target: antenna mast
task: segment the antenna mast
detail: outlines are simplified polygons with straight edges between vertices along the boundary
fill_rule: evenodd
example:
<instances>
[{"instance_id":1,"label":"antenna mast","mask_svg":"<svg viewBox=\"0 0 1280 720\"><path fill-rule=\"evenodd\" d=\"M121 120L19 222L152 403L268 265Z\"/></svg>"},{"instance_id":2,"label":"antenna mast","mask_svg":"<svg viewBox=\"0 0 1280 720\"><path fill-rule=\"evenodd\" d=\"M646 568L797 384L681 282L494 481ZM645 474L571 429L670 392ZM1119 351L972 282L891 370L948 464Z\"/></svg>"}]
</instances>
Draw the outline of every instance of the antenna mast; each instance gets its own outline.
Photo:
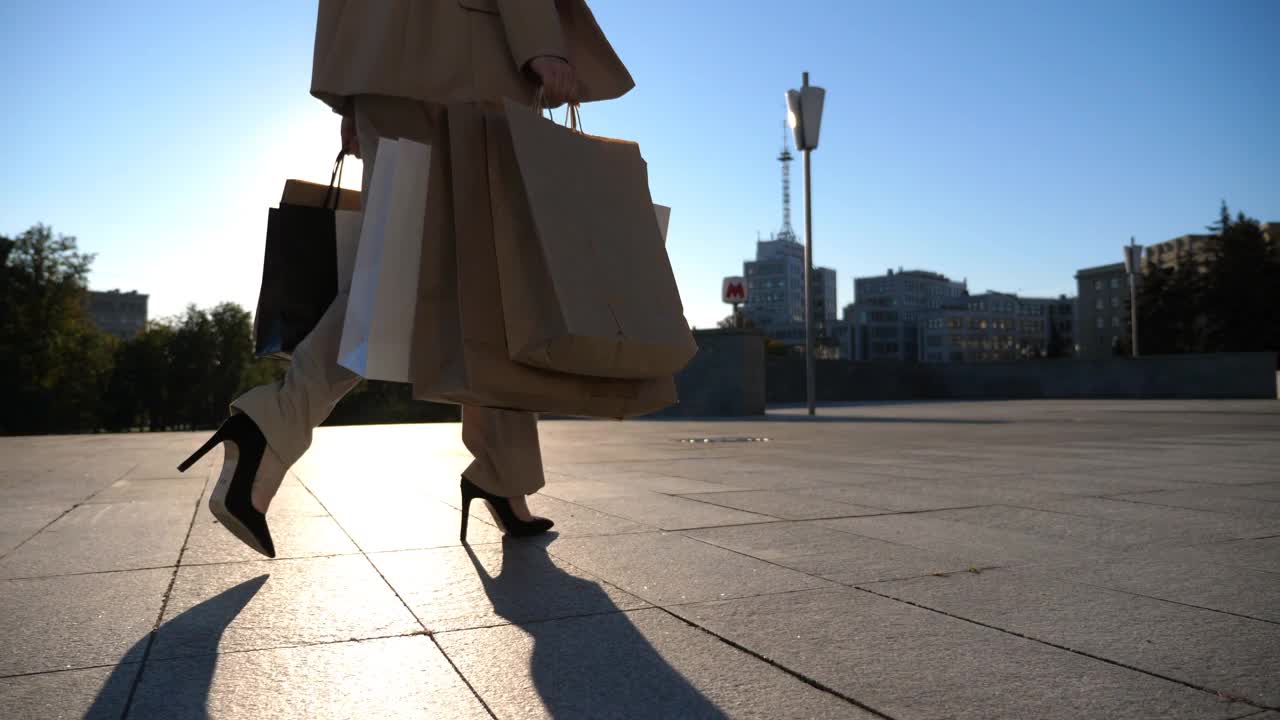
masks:
<instances>
[{"instance_id":1,"label":"antenna mast","mask_svg":"<svg viewBox=\"0 0 1280 720\"><path fill-rule=\"evenodd\" d=\"M783 142L781 152L777 159L781 163L782 177L783 221L779 236L795 242L795 235L791 222L790 168L793 157L789 151L786 136L787 127L784 121L783 128Z\"/></svg>"}]
</instances>

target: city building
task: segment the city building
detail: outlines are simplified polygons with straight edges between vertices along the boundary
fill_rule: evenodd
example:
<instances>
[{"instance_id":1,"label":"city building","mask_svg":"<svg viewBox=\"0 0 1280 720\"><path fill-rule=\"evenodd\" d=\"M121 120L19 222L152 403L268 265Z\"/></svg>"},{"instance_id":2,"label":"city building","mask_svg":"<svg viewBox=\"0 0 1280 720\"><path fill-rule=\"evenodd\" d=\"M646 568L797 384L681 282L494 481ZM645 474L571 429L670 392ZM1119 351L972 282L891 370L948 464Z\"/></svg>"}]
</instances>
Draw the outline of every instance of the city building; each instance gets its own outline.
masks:
<instances>
[{"instance_id":1,"label":"city building","mask_svg":"<svg viewBox=\"0 0 1280 720\"><path fill-rule=\"evenodd\" d=\"M1190 234L1148 246L1145 250L1144 268L1159 267L1170 270L1176 270L1182 262L1193 262L1202 268L1208 263L1217 244L1218 236L1206 234Z\"/></svg>"},{"instance_id":2,"label":"city building","mask_svg":"<svg viewBox=\"0 0 1280 720\"><path fill-rule=\"evenodd\" d=\"M966 283L953 281L941 274L922 270L894 271L890 268L885 275L854 279L855 302L845 309L845 320L851 324L850 357L863 361L915 362L920 359L919 333L921 313L958 302L967 294Z\"/></svg>"},{"instance_id":3,"label":"city building","mask_svg":"<svg viewBox=\"0 0 1280 720\"><path fill-rule=\"evenodd\" d=\"M964 297L943 307L921 313L921 336L919 361L928 363L1009 361L1042 358L1054 353L1068 354L1070 340L1061 336L1071 333L1074 301L1064 296L1057 298L1021 298L1013 294L989 291L983 294Z\"/></svg>"},{"instance_id":4,"label":"city building","mask_svg":"<svg viewBox=\"0 0 1280 720\"><path fill-rule=\"evenodd\" d=\"M1130 294L1129 283L1123 262L1079 270L1076 275L1078 293L1076 307L1075 338L1078 356L1082 358L1099 358L1113 355L1117 345L1128 338L1130 331L1130 317L1129 306Z\"/></svg>"},{"instance_id":5,"label":"city building","mask_svg":"<svg viewBox=\"0 0 1280 720\"><path fill-rule=\"evenodd\" d=\"M133 291L125 293L118 290L110 291L88 291L85 302L87 311L93 323L103 331L122 339L131 339L143 331L147 320L147 311L148 295Z\"/></svg>"},{"instance_id":6,"label":"city building","mask_svg":"<svg viewBox=\"0 0 1280 720\"><path fill-rule=\"evenodd\" d=\"M789 166L793 158L784 144L778 159L782 167L783 215L782 229L767 240L758 240L755 259L743 262L743 274L747 287L747 300L743 307L743 317L770 338L802 347L805 342L805 287L804 283L805 247L799 242L791 225L790 210L790 181ZM823 340L834 337L837 314L837 275L834 269L814 266L812 279L814 296L813 311L815 336Z\"/></svg>"}]
</instances>

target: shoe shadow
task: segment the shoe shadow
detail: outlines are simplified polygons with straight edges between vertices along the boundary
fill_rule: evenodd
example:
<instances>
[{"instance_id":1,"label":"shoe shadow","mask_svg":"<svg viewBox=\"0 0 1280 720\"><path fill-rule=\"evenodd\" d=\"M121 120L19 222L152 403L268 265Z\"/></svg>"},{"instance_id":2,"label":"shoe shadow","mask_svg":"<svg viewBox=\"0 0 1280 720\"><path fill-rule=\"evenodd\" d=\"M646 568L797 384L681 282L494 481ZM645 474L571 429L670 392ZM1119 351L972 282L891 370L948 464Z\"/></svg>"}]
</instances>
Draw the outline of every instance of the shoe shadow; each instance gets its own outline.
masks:
<instances>
[{"instance_id":1,"label":"shoe shadow","mask_svg":"<svg viewBox=\"0 0 1280 720\"><path fill-rule=\"evenodd\" d=\"M149 662L139 669L137 665L117 666L104 683L84 717L85 720L115 720L121 717L131 692L134 696L129 716L133 718L179 718L196 720L208 718L207 703L218 658L218 646L224 631L270 577L264 574L233 587L181 613L159 627L155 634L156 638L164 636L167 645L180 648L182 657L164 665ZM137 642L126 655L136 653L141 656L151 635Z\"/></svg>"},{"instance_id":2,"label":"shoe shadow","mask_svg":"<svg viewBox=\"0 0 1280 720\"><path fill-rule=\"evenodd\" d=\"M571 575L553 563L546 547L554 538L554 534L540 538L518 540L504 539L501 570L492 576L469 546L464 545L496 613L533 638L529 673L548 715L559 720L644 717L721 720L728 717L666 661L598 583ZM530 620L529 598L552 594L573 599L575 606L589 608L592 614L567 620Z\"/></svg>"}]
</instances>

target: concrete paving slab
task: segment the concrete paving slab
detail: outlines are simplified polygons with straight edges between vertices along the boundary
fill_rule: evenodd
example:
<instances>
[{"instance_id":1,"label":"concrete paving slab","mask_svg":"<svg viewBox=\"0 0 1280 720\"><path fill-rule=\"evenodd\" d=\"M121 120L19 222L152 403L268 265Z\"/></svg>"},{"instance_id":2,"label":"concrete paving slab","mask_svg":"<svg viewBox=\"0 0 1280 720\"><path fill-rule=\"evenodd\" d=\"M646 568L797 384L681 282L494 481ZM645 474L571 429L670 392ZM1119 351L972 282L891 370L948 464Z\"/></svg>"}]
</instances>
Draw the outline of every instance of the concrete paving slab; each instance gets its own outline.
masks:
<instances>
[{"instance_id":1,"label":"concrete paving slab","mask_svg":"<svg viewBox=\"0 0 1280 720\"><path fill-rule=\"evenodd\" d=\"M512 623L519 624L569 617L614 612L648 606L646 602L586 574L566 562L550 555L544 545L550 540L518 539L496 544L374 554L369 557L395 591L431 633Z\"/></svg>"},{"instance_id":2,"label":"concrete paving slab","mask_svg":"<svg viewBox=\"0 0 1280 720\"><path fill-rule=\"evenodd\" d=\"M1135 478L1157 478L1204 485L1246 485L1270 482L1275 482L1277 478L1275 470L1271 468L1231 463L1204 464L1193 464L1171 465L1153 468L1149 467L1124 470L1124 476ZM1236 457L1237 451L1233 450L1224 457Z\"/></svg>"},{"instance_id":3,"label":"concrete paving slab","mask_svg":"<svg viewBox=\"0 0 1280 720\"><path fill-rule=\"evenodd\" d=\"M682 498L654 493L580 500L580 504L602 512L630 519L634 521L665 530L669 530L777 521L772 517L733 509Z\"/></svg>"},{"instance_id":4,"label":"concrete paving slab","mask_svg":"<svg viewBox=\"0 0 1280 720\"><path fill-rule=\"evenodd\" d=\"M309 720L317 718L425 719L432 718L484 719L490 717L429 637L419 636L262 651L234 653L149 662L138 688L130 718L134 720L171 720L175 718L261 718Z\"/></svg>"},{"instance_id":5,"label":"concrete paving slab","mask_svg":"<svg viewBox=\"0 0 1280 720\"><path fill-rule=\"evenodd\" d=\"M555 521L554 532L561 537L592 536L654 531L654 527L625 518L604 513L582 505L561 500L539 492L528 499L530 510L536 515L551 518Z\"/></svg>"},{"instance_id":6,"label":"concrete paving slab","mask_svg":"<svg viewBox=\"0 0 1280 720\"><path fill-rule=\"evenodd\" d=\"M334 509L334 518L364 552L421 549L461 545L459 534L461 517L459 510L431 497L404 498L393 493L371 497L366 495L358 501L324 502ZM483 508L481 503L473 506L473 517L480 519L469 524L468 538L471 543L487 543L501 541L502 534L486 519L478 517Z\"/></svg>"},{"instance_id":7,"label":"concrete paving slab","mask_svg":"<svg viewBox=\"0 0 1280 720\"><path fill-rule=\"evenodd\" d=\"M613 536L606 544L591 538L570 538L558 540L550 546L551 553L581 569L647 601L660 605L747 596L829 586L831 583L675 534L656 533Z\"/></svg>"},{"instance_id":8,"label":"concrete paving slab","mask_svg":"<svg viewBox=\"0 0 1280 720\"><path fill-rule=\"evenodd\" d=\"M882 509L851 504L829 499L806 495L800 495L794 492L762 490L758 491L732 491L681 495L681 497L711 504L755 513L781 519L798 520L881 514L887 511Z\"/></svg>"},{"instance_id":9,"label":"concrete paving slab","mask_svg":"<svg viewBox=\"0 0 1280 720\"><path fill-rule=\"evenodd\" d=\"M201 496L207 480L202 476L156 479L132 479L127 476L104 489L85 502L92 504L145 501L168 502L186 502L193 503Z\"/></svg>"},{"instance_id":10,"label":"concrete paving slab","mask_svg":"<svg viewBox=\"0 0 1280 720\"><path fill-rule=\"evenodd\" d=\"M68 510L71 506L64 504L37 504L33 505L0 505L0 558L7 554L29 539Z\"/></svg>"},{"instance_id":11,"label":"concrete paving slab","mask_svg":"<svg viewBox=\"0 0 1280 720\"><path fill-rule=\"evenodd\" d=\"M808 574L815 575L843 584L855 584L967 570L971 565L961 560L907 546L855 535L823 527L811 522L790 522L772 524L705 529L686 532L688 536L731 550Z\"/></svg>"},{"instance_id":12,"label":"concrete paving slab","mask_svg":"<svg viewBox=\"0 0 1280 720\"><path fill-rule=\"evenodd\" d=\"M720 457L679 461L660 461L622 466L628 469L643 467L646 471L675 478L698 481L716 486L705 490L760 489L765 490L804 487L821 487L846 482L851 474L840 469L823 468L783 467L754 460ZM600 478L598 470L591 477ZM566 472L577 472L572 470L560 469ZM878 475L870 478L875 479L883 477Z\"/></svg>"},{"instance_id":13,"label":"concrete paving slab","mask_svg":"<svg viewBox=\"0 0 1280 720\"><path fill-rule=\"evenodd\" d=\"M1046 532L1069 532L1073 527L1085 533L1096 527L1101 545L1118 546L1128 537L1141 544L1149 543L1175 545L1210 542L1232 539L1251 538L1280 534L1280 521L1240 517L1222 513L1130 502L1108 498L1078 497L1037 501L1030 506L1059 514L1065 519L1055 520L1043 519ZM1034 514L1008 515L1008 521L1033 524L1042 520ZM1126 528L1118 531L1106 530L1115 527Z\"/></svg>"},{"instance_id":14,"label":"concrete paving slab","mask_svg":"<svg viewBox=\"0 0 1280 720\"><path fill-rule=\"evenodd\" d=\"M34 579L0 581L0 637L4 638L4 652L0 654L0 676L109 665L140 660L145 641L154 626L173 573L170 568L127 572Z\"/></svg>"},{"instance_id":15,"label":"concrete paving slab","mask_svg":"<svg viewBox=\"0 0 1280 720\"><path fill-rule=\"evenodd\" d=\"M517 720L540 718L596 720L644 717L694 719L753 718L766 719L833 718L868 719L876 717L835 696L815 688L657 609L449 633L436 636L442 647L499 717Z\"/></svg>"},{"instance_id":16,"label":"concrete paving slab","mask_svg":"<svg viewBox=\"0 0 1280 720\"><path fill-rule=\"evenodd\" d=\"M16 720L116 720L121 717L140 664L130 663L121 666L48 673L0 679L0 717Z\"/></svg>"},{"instance_id":17,"label":"concrete paving slab","mask_svg":"<svg viewBox=\"0 0 1280 720\"><path fill-rule=\"evenodd\" d=\"M552 472L548 477L548 488L544 491L567 500L620 496L647 492L669 494L679 494L720 491L725 489L724 484L658 474L648 471L615 468L604 465L575 466L567 466L566 472Z\"/></svg>"},{"instance_id":18,"label":"concrete paving slab","mask_svg":"<svg viewBox=\"0 0 1280 720\"><path fill-rule=\"evenodd\" d=\"M399 635L420 631L420 626L364 556L344 556L180 567L150 656L159 659L223 652L263 649Z\"/></svg>"},{"instance_id":19,"label":"concrete paving slab","mask_svg":"<svg viewBox=\"0 0 1280 720\"><path fill-rule=\"evenodd\" d=\"M357 553L358 549L333 519L325 516L293 515L270 513L269 524L278 559L314 557ZM183 566L261 560L263 556L250 548L224 528L203 505L196 519L181 562Z\"/></svg>"},{"instance_id":20,"label":"concrete paving slab","mask_svg":"<svg viewBox=\"0 0 1280 720\"><path fill-rule=\"evenodd\" d=\"M1016 530L986 527L935 517L930 513L924 513L812 521L825 527L913 547L956 558L974 566L1001 566L1074 560L1095 555L1098 551L1090 545L1060 541Z\"/></svg>"},{"instance_id":21,"label":"concrete paving slab","mask_svg":"<svg viewBox=\"0 0 1280 720\"><path fill-rule=\"evenodd\" d=\"M1280 484L1258 486L1232 486L1226 494L1218 487L1200 487L1188 490L1164 491L1118 495L1111 499L1125 501L1222 513L1259 520L1280 522L1280 501L1261 496L1270 493L1264 489L1255 496L1248 493L1254 488L1268 489L1277 488L1276 497L1280 499Z\"/></svg>"},{"instance_id":22,"label":"concrete paving slab","mask_svg":"<svg viewBox=\"0 0 1280 720\"><path fill-rule=\"evenodd\" d=\"M1262 539L1230 541L1208 544L1182 549L1181 551L1188 560L1214 563L1275 573L1280 573L1280 536Z\"/></svg>"},{"instance_id":23,"label":"concrete paving slab","mask_svg":"<svg viewBox=\"0 0 1280 720\"><path fill-rule=\"evenodd\" d=\"M1038 500L1046 496L1045 492L1000 486L982 488L962 485L958 481L949 483L911 479L883 480L855 485L796 489L794 494L818 497L863 506L881 508L883 512L915 512L1000 503Z\"/></svg>"},{"instance_id":24,"label":"concrete paving slab","mask_svg":"<svg viewBox=\"0 0 1280 720\"><path fill-rule=\"evenodd\" d=\"M1263 706L1280 706L1280 625L1052 579L1032 573L995 570L976 575L968 574L876 584L875 592L1130 666L1138 669L1244 699Z\"/></svg>"},{"instance_id":25,"label":"concrete paving slab","mask_svg":"<svg viewBox=\"0 0 1280 720\"><path fill-rule=\"evenodd\" d=\"M1123 556L1110 556L1077 562L1025 568L1030 572L1042 573L1046 576L1138 594L1199 607L1247 616L1280 624L1280 578L1276 574L1214 563L1188 560L1183 548L1169 551Z\"/></svg>"},{"instance_id":26,"label":"concrete paving slab","mask_svg":"<svg viewBox=\"0 0 1280 720\"><path fill-rule=\"evenodd\" d=\"M1052 720L1110 719L1199 720L1235 718L1251 709L1242 703L1223 702L1205 692L885 598L854 590L795 593L674 607L672 611L709 630L899 720L934 718L989 720L993 718Z\"/></svg>"},{"instance_id":27,"label":"concrete paving slab","mask_svg":"<svg viewBox=\"0 0 1280 720\"><path fill-rule=\"evenodd\" d=\"M82 505L73 509L0 561L0 578L36 577L171 566L176 563L195 510L195 504L188 502L131 502L100 505Z\"/></svg>"}]
</instances>

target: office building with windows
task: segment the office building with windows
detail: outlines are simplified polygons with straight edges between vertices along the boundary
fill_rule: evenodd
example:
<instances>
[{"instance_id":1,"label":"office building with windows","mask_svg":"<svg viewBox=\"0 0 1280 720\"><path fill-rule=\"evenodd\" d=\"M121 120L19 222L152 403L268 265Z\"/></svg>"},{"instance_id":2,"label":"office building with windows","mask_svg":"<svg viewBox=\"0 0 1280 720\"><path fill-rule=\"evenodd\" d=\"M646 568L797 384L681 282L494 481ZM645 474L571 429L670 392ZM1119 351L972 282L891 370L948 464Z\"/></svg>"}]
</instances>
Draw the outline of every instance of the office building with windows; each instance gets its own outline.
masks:
<instances>
[{"instance_id":1,"label":"office building with windows","mask_svg":"<svg viewBox=\"0 0 1280 720\"><path fill-rule=\"evenodd\" d=\"M853 359L865 361L917 362L920 358L920 320L923 313L960 302L967 294L966 283L953 281L941 274L922 270L894 271L890 268L885 275L854 279L855 302L845 309L845 320L851 324L851 347Z\"/></svg>"},{"instance_id":2,"label":"office building with windows","mask_svg":"<svg viewBox=\"0 0 1280 720\"><path fill-rule=\"evenodd\" d=\"M145 328L148 311L148 295L133 291L125 293L118 290L110 291L89 291L85 298L85 307L92 322L100 329L121 339L128 340L138 335Z\"/></svg>"},{"instance_id":3,"label":"office building with windows","mask_svg":"<svg viewBox=\"0 0 1280 720\"><path fill-rule=\"evenodd\" d=\"M1129 305L1130 297L1129 280L1122 262L1084 269L1077 272L1076 277L1078 290L1075 335L1078 356L1082 358L1101 358L1113 355L1121 344L1127 341L1130 331L1130 316Z\"/></svg>"},{"instance_id":4,"label":"office building with windows","mask_svg":"<svg viewBox=\"0 0 1280 720\"><path fill-rule=\"evenodd\" d=\"M1069 341L1059 338L1058 347L1053 349L1055 332L1069 332L1071 322L1062 320L1063 315L1070 317L1073 313L1074 302L1069 298L1021 298L1016 295L990 291L983 294L964 297L939 309L926 311L921 314L920 361L928 363L990 362L1024 360L1046 357L1051 349L1065 353Z\"/></svg>"},{"instance_id":5,"label":"office building with windows","mask_svg":"<svg viewBox=\"0 0 1280 720\"><path fill-rule=\"evenodd\" d=\"M743 263L743 273L749 294L743 308L744 316L768 337L792 344L804 345L804 246L786 232L757 243L756 260ZM837 275L835 269L815 267L813 277L815 335L822 337L831 336L837 316Z\"/></svg>"}]
</instances>

